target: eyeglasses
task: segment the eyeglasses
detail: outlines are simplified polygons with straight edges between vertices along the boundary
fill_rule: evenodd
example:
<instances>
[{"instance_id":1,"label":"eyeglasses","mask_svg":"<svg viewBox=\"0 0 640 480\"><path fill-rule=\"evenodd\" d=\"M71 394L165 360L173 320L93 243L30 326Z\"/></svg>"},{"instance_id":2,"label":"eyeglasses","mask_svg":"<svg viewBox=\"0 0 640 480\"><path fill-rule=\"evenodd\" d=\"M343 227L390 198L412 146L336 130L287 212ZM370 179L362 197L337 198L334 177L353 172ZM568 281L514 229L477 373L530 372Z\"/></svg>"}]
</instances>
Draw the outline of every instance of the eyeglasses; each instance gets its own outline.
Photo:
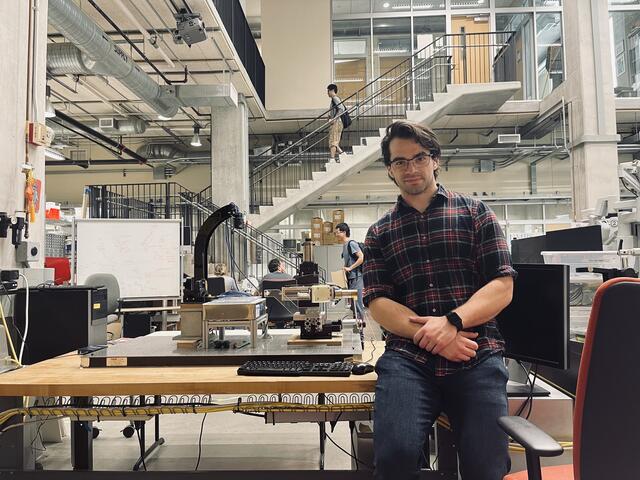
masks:
<instances>
[{"instance_id":1,"label":"eyeglasses","mask_svg":"<svg viewBox=\"0 0 640 480\"><path fill-rule=\"evenodd\" d=\"M413 161L416 167L422 167L427 165L429 161L433 158L431 153L427 152L421 152L415 156L410 159L399 159L395 160L390 163L391 168L398 170L404 170L408 169L410 163Z\"/></svg>"}]
</instances>

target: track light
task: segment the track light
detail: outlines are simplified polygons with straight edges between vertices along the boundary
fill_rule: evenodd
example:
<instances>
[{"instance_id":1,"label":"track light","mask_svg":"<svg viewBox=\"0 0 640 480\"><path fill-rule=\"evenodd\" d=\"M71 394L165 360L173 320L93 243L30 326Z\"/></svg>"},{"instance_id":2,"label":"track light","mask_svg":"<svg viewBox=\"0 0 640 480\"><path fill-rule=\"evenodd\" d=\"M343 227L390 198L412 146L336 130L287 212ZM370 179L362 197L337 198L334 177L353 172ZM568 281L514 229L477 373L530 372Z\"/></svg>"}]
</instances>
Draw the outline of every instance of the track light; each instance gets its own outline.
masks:
<instances>
[{"instance_id":1,"label":"track light","mask_svg":"<svg viewBox=\"0 0 640 480\"><path fill-rule=\"evenodd\" d=\"M49 148L45 148L45 157L53 160L57 160L61 161L66 160L66 157L60 153L56 151Z\"/></svg>"},{"instance_id":2,"label":"track light","mask_svg":"<svg viewBox=\"0 0 640 480\"><path fill-rule=\"evenodd\" d=\"M56 116L55 110L51 101L51 94L50 87L48 84L46 88L45 113L44 114L45 118L52 118Z\"/></svg>"},{"instance_id":3,"label":"track light","mask_svg":"<svg viewBox=\"0 0 640 480\"><path fill-rule=\"evenodd\" d=\"M199 134L200 128L198 125L194 125L193 129L194 133L190 143L190 145L195 147L199 147L202 145Z\"/></svg>"},{"instance_id":4,"label":"track light","mask_svg":"<svg viewBox=\"0 0 640 480\"><path fill-rule=\"evenodd\" d=\"M172 119L174 117L168 117L161 114L159 115L158 115L157 119L161 121L167 121Z\"/></svg>"}]
</instances>

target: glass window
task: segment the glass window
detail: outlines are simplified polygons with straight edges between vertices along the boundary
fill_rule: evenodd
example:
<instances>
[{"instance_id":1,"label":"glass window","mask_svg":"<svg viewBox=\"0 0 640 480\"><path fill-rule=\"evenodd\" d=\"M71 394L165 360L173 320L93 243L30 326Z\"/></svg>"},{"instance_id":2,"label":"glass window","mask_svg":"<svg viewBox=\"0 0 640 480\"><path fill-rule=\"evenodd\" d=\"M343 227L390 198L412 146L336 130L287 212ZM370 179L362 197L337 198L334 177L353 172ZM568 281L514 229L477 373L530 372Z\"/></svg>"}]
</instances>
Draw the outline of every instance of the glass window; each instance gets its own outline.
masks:
<instances>
[{"instance_id":1,"label":"glass window","mask_svg":"<svg viewBox=\"0 0 640 480\"><path fill-rule=\"evenodd\" d=\"M545 7L558 7L562 5L562 4L561 0L535 0L535 4L536 6Z\"/></svg>"},{"instance_id":2,"label":"glass window","mask_svg":"<svg viewBox=\"0 0 640 480\"><path fill-rule=\"evenodd\" d=\"M513 7L529 7L533 6L533 0L495 0L496 4L496 8Z\"/></svg>"},{"instance_id":3,"label":"glass window","mask_svg":"<svg viewBox=\"0 0 640 480\"><path fill-rule=\"evenodd\" d=\"M434 10L441 10L445 8L445 0L413 0L413 10L416 12L420 12Z\"/></svg>"},{"instance_id":4,"label":"glass window","mask_svg":"<svg viewBox=\"0 0 640 480\"><path fill-rule=\"evenodd\" d=\"M625 6L632 5L640 5L640 0L609 0L609 5L615 6L616 5L621 5Z\"/></svg>"},{"instance_id":5,"label":"glass window","mask_svg":"<svg viewBox=\"0 0 640 480\"><path fill-rule=\"evenodd\" d=\"M571 204L567 203L562 204L546 204L544 208L545 208L545 220L553 220L561 216L566 216L571 214Z\"/></svg>"},{"instance_id":6,"label":"glass window","mask_svg":"<svg viewBox=\"0 0 640 480\"><path fill-rule=\"evenodd\" d=\"M393 13L406 12L410 11L411 7L411 0L373 0L373 12Z\"/></svg>"},{"instance_id":7,"label":"glass window","mask_svg":"<svg viewBox=\"0 0 640 480\"><path fill-rule=\"evenodd\" d=\"M339 88L341 98L345 99L367 84L370 78L370 20L340 20L333 21L334 73L334 81Z\"/></svg>"},{"instance_id":8,"label":"glass window","mask_svg":"<svg viewBox=\"0 0 640 480\"><path fill-rule=\"evenodd\" d=\"M427 17L416 17L413 19L414 35L413 47L414 51L418 51L433 43L432 42L437 38L445 34L446 32L446 16L429 16Z\"/></svg>"},{"instance_id":9,"label":"glass window","mask_svg":"<svg viewBox=\"0 0 640 480\"><path fill-rule=\"evenodd\" d=\"M373 59L374 69L373 74L374 78L391 69L403 61L411 56L411 18L384 18L384 19L373 19Z\"/></svg>"},{"instance_id":10,"label":"glass window","mask_svg":"<svg viewBox=\"0 0 640 480\"><path fill-rule=\"evenodd\" d=\"M514 95L513 100L536 99L535 84L535 63L533 33L533 20L531 14L524 13L522 14L496 14L496 30L500 32L508 32L498 39L501 45L494 59L494 73L495 81L519 81L522 86L521 90Z\"/></svg>"},{"instance_id":11,"label":"glass window","mask_svg":"<svg viewBox=\"0 0 640 480\"><path fill-rule=\"evenodd\" d=\"M537 15L537 55L536 64L538 78L539 98L544 98L562 82L564 78L562 36L561 13L543 13Z\"/></svg>"},{"instance_id":12,"label":"glass window","mask_svg":"<svg viewBox=\"0 0 640 480\"><path fill-rule=\"evenodd\" d=\"M638 62L640 54L640 11L629 11L627 12L611 12L609 17L610 27L610 33L613 38L611 49L615 96L626 97L632 97L639 96L640 84L640 66Z\"/></svg>"},{"instance_id":13,"label":"glass window","mask_svg":"<svg viewBox=\"0 0 640 480\"><path fill-rule=\"evenodd\" d=\"M508 205L507 214L509 220L541 220L543 217L543 207L541 204L523 205Z\"/></svg>"},{"instance_id":14,"label":"glass window","mask_svg":"<svg viewBox=\"0 0 640 480\"><path fill-rule=\"evenodd\" d=\"M490 7L490 0L451 0L451 9L461 9L482 8L486 8Z\"/></svg>"},{"instance_id":15,"label":"glass window","mask_svg":"<svg viewBox=\"0 0 640 480\"><path fill-rule=\"evenodd\" d=\"M332 0L332 10L334 16L339 15L343 15L365 13L370 13L371 7L370 0Z\"/></svg>"},{"instance_id":16,"label":"glass window","mask_svg":"<svg viewBox=\"0 0 640 480\"><path fill-rule=\"evenodd\" d=\"M533 0L495 0L495 8L518 7L528 7L532 6Z\"/></svg>"},{"instance_id":17,"label":"glass window","mask_svg":"<svg viewBox=\"0 0 640 480\"><path fill-rule=\"evenodd\" d=\"M505 207L506 206L502 205L491 204L490 207L491 209L495 214L498 220L505 220Z\"/></svg>"}]
</instances>

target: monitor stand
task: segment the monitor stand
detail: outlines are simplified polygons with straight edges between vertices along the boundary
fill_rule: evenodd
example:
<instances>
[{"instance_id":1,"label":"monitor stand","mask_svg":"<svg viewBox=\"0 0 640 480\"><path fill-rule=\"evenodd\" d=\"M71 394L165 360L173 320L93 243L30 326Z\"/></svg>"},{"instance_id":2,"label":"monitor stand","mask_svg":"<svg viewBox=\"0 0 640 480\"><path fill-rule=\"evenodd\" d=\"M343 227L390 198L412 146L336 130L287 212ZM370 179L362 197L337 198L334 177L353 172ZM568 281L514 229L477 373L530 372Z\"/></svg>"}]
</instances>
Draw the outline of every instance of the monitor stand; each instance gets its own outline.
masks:
<instances>
[{"instance_id":1,"label":"monitor stand","mask_svg":"<svg viewBox=\"0 0 640 480\"><path fill-rule=\"evenodd\" d=\"M532 394L531 391L531 385L527 383L522 383L514 382L510 380L507 385L507 397L527 397L531 395L533 397L545 397L550 395L550 391L547 390L535 384Z\"/></svg>"}]
</instances>

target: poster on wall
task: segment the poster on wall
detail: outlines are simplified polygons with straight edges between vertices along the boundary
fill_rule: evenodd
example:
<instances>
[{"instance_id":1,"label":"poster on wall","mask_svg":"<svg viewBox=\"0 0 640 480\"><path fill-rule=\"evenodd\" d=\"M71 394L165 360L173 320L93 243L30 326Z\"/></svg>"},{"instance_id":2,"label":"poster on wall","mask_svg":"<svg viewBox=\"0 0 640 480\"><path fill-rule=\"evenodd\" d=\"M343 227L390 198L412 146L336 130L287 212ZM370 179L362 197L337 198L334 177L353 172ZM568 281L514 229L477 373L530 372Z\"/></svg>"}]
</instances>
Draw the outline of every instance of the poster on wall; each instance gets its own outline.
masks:
<instances>
[{"instance_id":1,"label":"poster on wall","mask_svg":"<svg viewBox=\"0 0 640 480\"><path fill-rule=\"evenodd\" d=\"M617 77L622 76L625 72L625 64L624 55L620 55L616 57L616 75Z\"/></svg>"}]
</instances>

